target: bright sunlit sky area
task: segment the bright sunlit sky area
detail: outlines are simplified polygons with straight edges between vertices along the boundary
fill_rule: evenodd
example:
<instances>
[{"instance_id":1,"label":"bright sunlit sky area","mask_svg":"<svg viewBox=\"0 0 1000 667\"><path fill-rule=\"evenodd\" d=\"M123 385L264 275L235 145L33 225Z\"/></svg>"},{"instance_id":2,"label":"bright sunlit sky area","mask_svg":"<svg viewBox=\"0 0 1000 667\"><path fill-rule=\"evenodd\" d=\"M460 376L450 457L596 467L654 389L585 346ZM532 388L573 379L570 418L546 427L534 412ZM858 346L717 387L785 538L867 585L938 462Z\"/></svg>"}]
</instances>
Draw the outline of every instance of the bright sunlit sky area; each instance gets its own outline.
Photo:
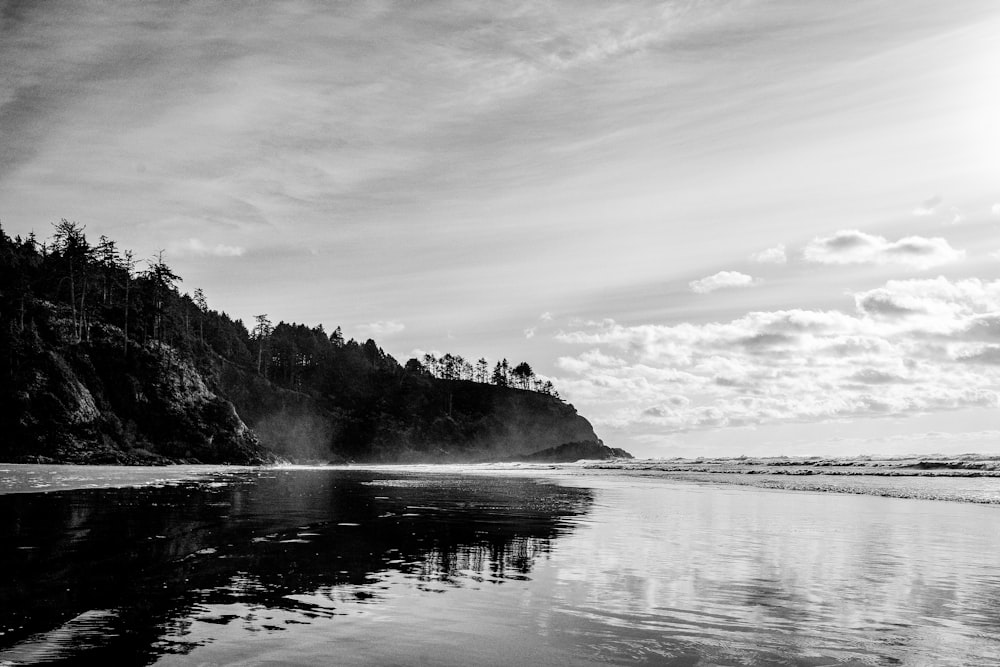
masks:
<instances>
[{"instance_id":1,"label":"bright sunlit sky area","mask_svg":"<svg viewBox=\"0 0 1000 667\"><path fill-rule=\"evenodd\" d=\"M401 362L428 351L528 362L591 422L604 442L643 457L1000 452L1000 4L993 0L786 0L474 2L51 2L0 2L0 218L7 233L47 237L60 217L81 223L91 239L106 235L145 258L161 249L187 292L202 287L212 307L249 322L258 313L373 339Z\"/></svg>"}]
</instances>

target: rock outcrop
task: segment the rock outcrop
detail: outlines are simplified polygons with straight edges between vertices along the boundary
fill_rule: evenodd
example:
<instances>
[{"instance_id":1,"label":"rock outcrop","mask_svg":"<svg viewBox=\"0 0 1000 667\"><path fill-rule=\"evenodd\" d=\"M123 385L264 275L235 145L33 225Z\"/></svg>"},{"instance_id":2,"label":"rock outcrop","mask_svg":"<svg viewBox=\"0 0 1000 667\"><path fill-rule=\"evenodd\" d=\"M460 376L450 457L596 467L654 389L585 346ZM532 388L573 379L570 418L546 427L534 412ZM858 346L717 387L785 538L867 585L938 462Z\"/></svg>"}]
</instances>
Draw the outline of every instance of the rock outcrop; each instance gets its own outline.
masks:
<instances>
[{"instance_id":1,"label":"rock outcrop","mask_svg":"<svg viewBox=\"0 0 1000 667\"><path fill-rule=\"evenodd\" d=\"M120 345L121 332L110 326L94 326L89 343L75 345L37 339L19 358L19 372L6 387L2 419L5 434L0 454L7 461L136 464L152 464L174 462L233 463L266 463L277 459L265 449L236 412L233 404L210 389L193 363L168 346L156 342L132 349L126 358Z\"/></svg>"},{"instance_id":2,"label":"rock outcrop","mask_svg":"<svg viewBox=\"0 0 1000 667\"><path fill-rule=\"evenodd\" d=\"M633 459L632 455L623 449L607 447L599 440L582 440L584 441L567 442L557 446L544 449L520 456L507 458L506 461L564 463L588 460Z\"/></svg>"}]
</instances>

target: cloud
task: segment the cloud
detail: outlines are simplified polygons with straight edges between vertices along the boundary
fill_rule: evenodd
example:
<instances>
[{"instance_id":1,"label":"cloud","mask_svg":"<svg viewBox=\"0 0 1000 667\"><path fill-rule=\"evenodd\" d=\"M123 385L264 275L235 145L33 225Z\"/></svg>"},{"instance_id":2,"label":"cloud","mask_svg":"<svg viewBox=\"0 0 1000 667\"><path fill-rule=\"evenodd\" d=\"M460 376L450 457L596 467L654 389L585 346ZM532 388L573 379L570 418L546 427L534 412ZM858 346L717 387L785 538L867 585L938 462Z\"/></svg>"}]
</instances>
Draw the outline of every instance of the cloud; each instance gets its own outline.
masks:
<instances>
[{"instance_id":1,"label":"cloud","mask_svg":"<svg viewBox=\"0 0 1000 667\"><path fill-rule=\"evenodd\" d=\"M245 252L245 248L238 246L225 245L220 243L213 246L209 246L196 238L191 238L183 242L175 243L170 244L170 251L183 256L188 256L203 257L207 256L216 257L233 257L242 256Z\"/></svg>"},{"instance_id":2,"label":"cloud","mask_svg":"<svg viewBox=\"0 0 1000 667\"><path fill-rule=\"evenodd\" d=\"M747 287L754 284L754 280L751 276L735 271L722 271L711 276L697 280L691 281L689 284L691 290L697 293L702 294L709 293L720 289L742 287Z\"/></svg>"},{"instance_id":3,"label":"cloud","mask_svg":"<svg viewBox=\"0 0 1000 667\"><path fill-rule=\"evenodd\" d=\"M919 327L928 332L941 333L951 333L961 329L966 329L984 315L1000 311L1000 281L987 282L975 278L954 281L941 277L933 279L921 279L888 281L885 286L854 294L856 306L860 313L878 318L918 318L904 325L910 327Z\"/></svg>"},{"instance_id":4,"label":"cloud","mask_svg":"<svg viewBox=\"0 0 1000 667\"><path fill-rule=\"evenodd\" d=\"M935 214L943 199L940 195L936 195L922 202L912 211L914 216L929 216Z\"/></svg>"},{"instance_id":5,"label":"cloud","mask_svg":"<svg viewBox=\"0 0 1000 667\"><path fill-rule=\"evenodd\" d=\"M989 345L964 354L958 357L959 361L967 363L989 364L1000 365L1000 345Z\"/></svg>"},{"instance_id":6,"label":"cloud","mask_svg":"<svg viewBox=\"0 0 1000 667\"><path fill-rule=\"evenodd\" d=\"M561 357L556 366L566 374L556 382L604 426L635 426L669 432L773 423L904 416L961 408L1000 407L1000 281L936 279L897 280L853 295L855 311L801 309L751 312L730 321L695 324L625 326L611 320L583 323L580 330L559 333L555 338L564 344L588 346L586 353Z\"/></svg>"},{"instance_id":7,"label":"cloud","mask_svg":"<svg viewBox=\"0 0 1000 667\"><path fill-rule=\"evenodd\" d=\"M817 237L802 250L804 259L811 262L836 265L859 264L895 264L911 266L922 270L964 259L966 251L954 249L945 239L938 237L928 238L917 236L906 237L895 241L890 241L883 237L869 234L856 230L842 230L829 237Z\"/></svg>"},{"instance_id":8,"label":"cloud","mask_svg":"<svg viewBox=\"0 0 1000 667\"><path fill-rule=\"evenodd\" d=\"M751 256L752 260L759 263L772 264L785 264L787 261L786 249L784 244L779 244L775 246L761 251Z\"/></svg>"},{"instance_id":9,"label":"cloud","mask_svg":"<svg viewBox=\"0 0 1000 667\"><path fill-rule=\"evenodd\" d=\"M904 382L910 382L906 378L898 374L872 368L863 368L851 375L848 379L867 384L880 384Z\"/></svg>"},{"instance_id":10,"label":"cloud","mask_svg":"<svg viewBox=\"0 0 1000 667\"><path fill-rule=\"evenodd\" d=\"M545 311L547 312L542 313L539 318L540 320L545 322L549 322L553 320L553 316L550 311Z\"/></svg>"},{"instance_id":11,"label":"cloud","mask_svg":"<svg viewBox=\"0 0 1000 667\"><path fill-rule=\"evenodd\" d=\"M991 208L991 212L993 215L1000 216L1000 203L995 203Z\"/></svg>"},{"instance_id":12,"label":"cloud","mask_svg":"<svg viewBox=\"0 0 1000 667\"><path fill-rule=\"evenodd\" d=\"M524 335L526 339L530 339L534 337L536 333L536 327L530 327L525 329L524 330Z\"/></svg>"},{"instance_id":13,"label":"cloud","mask_svg":"<svg viewBox=\"0 0 1000 667\"><path fill-rule=\"evenodd\" d=\"M401 322L389 320L391 321L379 321L363 325L358 328L363 334L372 337L384 337L393 335L401 332L405 329L405 325Z\"/></svg>"}]
</instances>

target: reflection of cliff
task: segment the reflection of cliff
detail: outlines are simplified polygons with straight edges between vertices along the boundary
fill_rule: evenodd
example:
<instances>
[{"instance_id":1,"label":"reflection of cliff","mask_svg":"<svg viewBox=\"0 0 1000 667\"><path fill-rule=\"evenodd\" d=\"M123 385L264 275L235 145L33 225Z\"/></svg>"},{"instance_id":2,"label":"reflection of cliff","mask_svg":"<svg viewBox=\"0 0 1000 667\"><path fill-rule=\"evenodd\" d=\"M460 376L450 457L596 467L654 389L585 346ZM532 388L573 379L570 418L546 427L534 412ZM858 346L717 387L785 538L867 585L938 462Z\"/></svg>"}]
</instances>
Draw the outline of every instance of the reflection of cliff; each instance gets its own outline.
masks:
<instances>
[{"instance_id":1,"label":"reflection of cliff","mask_svg":"<svg viewBox=\"0 0 1000 667\"><path fill-rule=\"evenodd\" d=\"M463 546L457 549L445 547L432 549L424 555L422 562L412 572L421 579L428 580L454 581L456 577L468 573L491 576L496 579L524 579L529 574L536 559L547 553L550 545L548 538L543 539L518 536L508 541L486 545Z\"/></svg>"},{"instance_id":2,"label":"reflection of cliff","mask_svg":"<svg viewBox=\"0 0 1000 667\"><path fill-rule=\"evenodd\" d=\"M272 473L237 480L225 486L186 485L163 488L132 488L0 496L0 531L9 538L0 548L0 565L7 575L0 588L0 646L26 650L23 640L34 633L55 631L52 641L86 628L94 647L86 657L107 664L143 662L155 654L166 627L181 633L196 604L238 604L303 610L302 595L343 593L377 604L378 595L360 589L381 573L391 572L420 581L438 580L460 585L473 574L486 581L525 576L554 539L567 530L566 519L589 509L590 491L539 484L527 480L478 478L423 478L344 471L316 470ZM73 621L79 614L92 610L116 611ZM0 661L11 657L0 650Z\"/></svg>"}]
</instances>

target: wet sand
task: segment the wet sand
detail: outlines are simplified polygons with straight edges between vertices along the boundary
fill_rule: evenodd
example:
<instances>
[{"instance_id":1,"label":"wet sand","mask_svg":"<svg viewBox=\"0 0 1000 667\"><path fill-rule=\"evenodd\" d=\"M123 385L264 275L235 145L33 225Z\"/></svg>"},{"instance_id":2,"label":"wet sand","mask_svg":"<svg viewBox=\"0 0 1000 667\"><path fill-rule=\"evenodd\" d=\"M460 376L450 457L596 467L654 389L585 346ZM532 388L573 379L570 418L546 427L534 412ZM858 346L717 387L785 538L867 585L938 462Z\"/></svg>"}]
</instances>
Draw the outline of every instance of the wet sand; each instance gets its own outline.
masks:
<instances>
[{"instance_id":1,"label":"wet sand","mask_svg":"<svg viewBox=\"0 0 1000 667\"><path fill-rule=\"evenodd\" d=\"M1 587L0 660L20 664L46 657L160 664L522 664L989 665L1000 662L1000 506L773 489L570 467L556 470L327 469L259 470L162 486L1 495L4 540L2 567L16 576Z\"/></svg>"}]
</instances>

